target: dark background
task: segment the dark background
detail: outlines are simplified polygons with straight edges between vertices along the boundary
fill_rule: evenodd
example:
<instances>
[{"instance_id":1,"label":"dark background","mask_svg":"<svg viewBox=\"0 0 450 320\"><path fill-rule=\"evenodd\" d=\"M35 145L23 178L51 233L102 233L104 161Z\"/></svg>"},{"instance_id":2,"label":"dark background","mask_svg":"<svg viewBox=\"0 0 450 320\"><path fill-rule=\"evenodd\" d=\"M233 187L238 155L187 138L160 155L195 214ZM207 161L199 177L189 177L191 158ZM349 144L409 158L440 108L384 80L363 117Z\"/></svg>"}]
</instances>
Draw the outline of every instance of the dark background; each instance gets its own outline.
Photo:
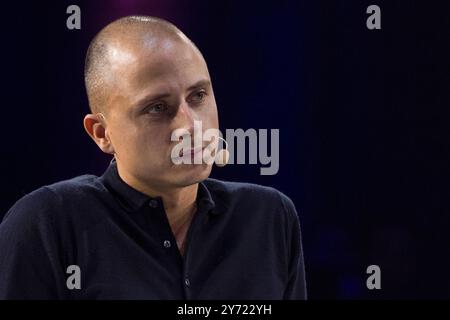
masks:
<instances>
[{"instance_id":1,"label":"dark background","mask_svg":"<svg viewBox=\"0 0 450 320\"><path fill-rule=\"evenodd\" d=\"M449 125L450 41L450 6L444 2L418 1L299 1L107 0L102 1L6 2L1 3L2 63L2 173L0 217L23 195L43 185L87 173L101 175L111 159L103 154L84 132L82 120L88 109L83 80L84 55L90 40L106 24L119 17L131 14L142 14L163 17L176 24L198 45L208 62L218 105L222 132L227 128L280 129L280 171L274 176L259 176L260 165L234 165L214 169L212 176L220 179L252 182L276 187L294 200L302 223L309 295L311 299L362 299L449 298L450 294L450 171ZM381 6L382 30L366 29L366 9L371 3ZM372 264L380 265L382 289L370 291L366 287L366 267ZM81 7L81 30L68 30L66 9L72 3Z\"/></svg>"}]
</instances>

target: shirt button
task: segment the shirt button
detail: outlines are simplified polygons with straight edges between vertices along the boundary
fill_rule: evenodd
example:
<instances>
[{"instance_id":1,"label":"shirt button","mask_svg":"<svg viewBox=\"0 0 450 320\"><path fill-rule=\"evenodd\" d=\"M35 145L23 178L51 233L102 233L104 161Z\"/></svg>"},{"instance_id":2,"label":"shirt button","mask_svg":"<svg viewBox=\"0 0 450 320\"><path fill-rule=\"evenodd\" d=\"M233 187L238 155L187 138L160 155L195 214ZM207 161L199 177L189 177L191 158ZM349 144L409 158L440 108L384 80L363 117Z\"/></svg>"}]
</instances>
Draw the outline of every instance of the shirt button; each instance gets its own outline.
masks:
<instances>
[{"instance_id":1,"label":"shirt button","mask_svg":"<svg viewBox=\"0 0 450 320\"><path fill-rule=\"evenodd\" d=\"M186 278L185 281L185 285L188 287L190 287L190 282L188 278Z\"/></svg>"},{"instance_id":2,"label":"shirt button","mask_svg":"<svg viewBox=\"0 0 450 320\"><path fill-rule=\"evenodd\" d=\"M164 243L164 247L166 248L170 248L171 246L171 244L169 240L165 240Z\"/></svg>"},{"instance_id":3,"label":"shirt button","mask_svg":"<svg viewBox=\"0 0 450 320\"><path fill-rule=\"evenodd\" d=\"M157 200L155 200L153 199L149 201L149 206L153 208L155 208L159 205L158 204Z\"/></svg>"}]
</instances>

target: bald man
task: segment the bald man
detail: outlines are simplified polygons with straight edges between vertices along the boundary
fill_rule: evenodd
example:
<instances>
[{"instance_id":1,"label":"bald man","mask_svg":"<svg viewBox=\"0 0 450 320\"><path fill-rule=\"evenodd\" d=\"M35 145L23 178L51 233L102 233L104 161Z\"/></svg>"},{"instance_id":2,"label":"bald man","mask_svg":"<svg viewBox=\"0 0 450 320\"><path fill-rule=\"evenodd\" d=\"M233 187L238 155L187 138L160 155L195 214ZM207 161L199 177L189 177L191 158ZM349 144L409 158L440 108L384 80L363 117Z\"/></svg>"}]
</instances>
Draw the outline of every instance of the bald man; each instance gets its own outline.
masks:
<instances>
[{"instance_id":1,"label":"bald man","mask_svg":"<svg viewBox=\"0 0 450 320\"><path fill-rule=\"evenodd\" d=\"M218 129L218 114L211 80L205 60L197 47L174 25L162 19L143 16L129 16L112 22L99 32L89 46L86 58L85 81L91 113L84 118L84 129L103 152L112 155L113 159L102 176L86 175L42 187L23 197L9 210L0 226L0 298L5 299L306 299L306 289L300 227L296 210L291 200L276 189L252 184L221 181L209 178L212 163L174 163L172 153L175 143L170 137L175 130L182 129L195 136L194 121L202 122L202 130ZM212 140L201 144L201 150L191 147L183 157L193 158L199 151L204 152L213 144Z\"/></svg>"}]
</instances>

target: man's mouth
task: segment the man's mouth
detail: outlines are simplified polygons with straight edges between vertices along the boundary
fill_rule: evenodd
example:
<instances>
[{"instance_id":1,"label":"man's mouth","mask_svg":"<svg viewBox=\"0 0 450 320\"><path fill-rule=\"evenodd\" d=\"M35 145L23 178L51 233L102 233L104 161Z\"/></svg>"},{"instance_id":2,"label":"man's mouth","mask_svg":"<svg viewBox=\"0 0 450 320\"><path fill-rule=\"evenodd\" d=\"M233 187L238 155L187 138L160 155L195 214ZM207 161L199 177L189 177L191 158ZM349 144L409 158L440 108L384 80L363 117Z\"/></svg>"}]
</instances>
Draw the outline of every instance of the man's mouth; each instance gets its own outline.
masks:
<instances>
[{"instance_id":1,"label":"man's mouth","mask_svg":"<svg viewBox=\"0 0 450 320\"><path fill-rule=\"evenodd\" d=\"M203 145L187 148L182 148L176 151L179 153L177 155L173 154L171 155L171 159L173 163L180 164L203 164L208 163L214 157L213 154L216 145L213 140Z\"/></svg>"},{"instance_id":2,"label":"man's mouth","mask_svg":"<svg viewBox=\"0 0 450 320\"><path fill-rule=\"evenodd\" d=\"M194 156L198 153L203 152L203 151L205 147L203 146L200 147L190 148L186 150L181 149L180 152L179 156L182 157L187 156L187 158L190 154L190 156ZM184 152L185 151L187 152Z\"/></svg>"},{"instance_id":3,"label":"man's mouth","mask_svg":"<svg viewBox=\"0 0 450 320\"><path fill-rule=\"evenodd\" d=\"M189 164L197 164L198 160L201 163L203 163L203 153L206 148L206 146L201 146L199 147L185 149L181 149L177 158L176 159L172 159L172 161L182 161L182 163Z\"/></svg>"}]
</instances>

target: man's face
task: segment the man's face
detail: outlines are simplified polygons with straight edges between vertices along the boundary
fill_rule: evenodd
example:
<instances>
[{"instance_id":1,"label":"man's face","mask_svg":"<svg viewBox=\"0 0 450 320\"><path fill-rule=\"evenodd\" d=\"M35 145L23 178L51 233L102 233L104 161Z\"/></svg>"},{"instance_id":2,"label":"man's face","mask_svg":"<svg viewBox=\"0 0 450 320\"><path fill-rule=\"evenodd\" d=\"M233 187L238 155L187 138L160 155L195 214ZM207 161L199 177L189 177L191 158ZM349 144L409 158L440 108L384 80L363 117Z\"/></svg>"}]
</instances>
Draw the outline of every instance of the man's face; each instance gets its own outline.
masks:
<instances>
[{"instance_id":1,"label":"man's face","mask_svg":"<svg viewBox=\"0 0 450 320\"><path fill-rule=\"evenodd\" d=\"M156 42L143 42L138 45L124 45L116 51L111 52L112 73L114 77L114 88L107 106L107 130L116 155L119 168L135 178L160 188L184 187L208 178L212 165L202 164L174 164L171 158L172 149L179 142L170 140L173 130L181 128L186 129L191 133L192 147L194 139L194 121L202 121L202 133L209 128L218 129L217 109L210 78L206 64L200 53L187 43L170 40L160 40Z\"/></svg>"}]
</instances>

